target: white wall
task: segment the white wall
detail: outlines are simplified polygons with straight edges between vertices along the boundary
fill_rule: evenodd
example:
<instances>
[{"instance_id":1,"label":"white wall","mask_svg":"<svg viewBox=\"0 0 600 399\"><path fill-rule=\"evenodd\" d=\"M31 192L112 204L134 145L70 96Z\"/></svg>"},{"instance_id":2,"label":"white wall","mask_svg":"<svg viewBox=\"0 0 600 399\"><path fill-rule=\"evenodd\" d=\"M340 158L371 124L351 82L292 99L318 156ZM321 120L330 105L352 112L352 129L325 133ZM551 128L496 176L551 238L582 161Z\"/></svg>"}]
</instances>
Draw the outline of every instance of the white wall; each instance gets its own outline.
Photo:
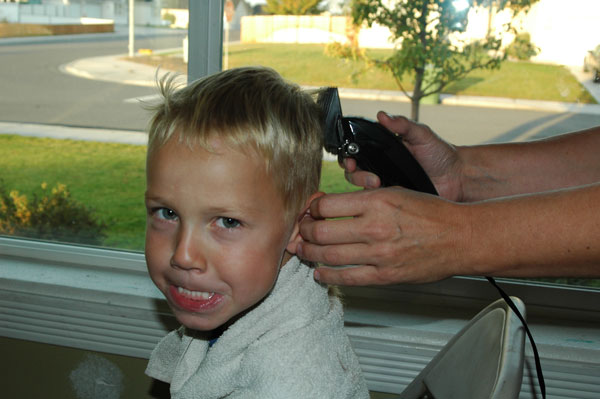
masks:
<instances>
[{"instance_id":1,"label":"white wall","mask_svg":"<svg viewBox=\"0 0 600 399\"><path fill-rule=\"evenodd\" d=\"M530 33L532 43L540 48L540 52L532 61L581 66L582 61L587 51L592 49L600 43L600 0L540 0L532 9L515 23L519 30ZM361 29L359 37L359 44L363 47L392 47L388 39L389 35L387 29L375 25L370 29ZM476 38L485 36L488 28L488 9L471 10L466 35ZM504 12L494 16L492 25L498 30L504 22L508 21L509 14ZM513 40L513 35L508 35L504 40L504 45L508 45Z\"/></svg>"},{"instance_id":2,"label":"white wall","mask_svg":"<svg viewBox=\"0 0 600 399\"><path fill-rule=\"evenodd\" d=\"M534 61L551 62L568 65L582 65L583 59L588 50L592 49L600 43L600 0L541 0L539 4L535 5L524 22L524 30L530 32L533 43L541 49L541 53L536 57Z\"/></svg>"}]
</instances>

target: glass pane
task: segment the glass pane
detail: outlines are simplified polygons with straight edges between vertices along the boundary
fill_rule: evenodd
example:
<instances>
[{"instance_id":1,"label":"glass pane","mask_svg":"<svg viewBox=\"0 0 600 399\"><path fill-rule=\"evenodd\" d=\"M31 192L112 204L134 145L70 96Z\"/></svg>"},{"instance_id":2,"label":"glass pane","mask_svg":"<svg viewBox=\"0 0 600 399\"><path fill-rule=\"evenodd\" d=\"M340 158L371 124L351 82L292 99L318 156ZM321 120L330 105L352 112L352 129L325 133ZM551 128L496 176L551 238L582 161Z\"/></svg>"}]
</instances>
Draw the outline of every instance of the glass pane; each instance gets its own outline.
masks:
<instances>
[{"instance_id":1,"label":"glass pane","mask_svg":"<svg viewBox=\"0 0 600 399\"><path fill-rule=\"evenodd\" d=\"M600 43L589 32L600 16L600 6L592 1L586 2L586 13L575 7L570 9L551 1L536 2L529 12L515 18L512 23L520 35L508 34L503 35L503 47L510 56L496 69L478 69L446 86L439 96L430 96L421 100L418 117L449 142L460 145L534 140L599 125L600 86L593 84L594 70L583 71L583 58ZM408 73L398 82L386 68L378 68L374 61L387 59L395 50L389 40L389 30L376 24L371 28L363 26L359 29L352 25L348 8L339 7L340 2L323 2L325 14L315 15L274 15L262 2L233 2L235 6L224 27L223 68L260 64L273 67L286 78L308 87L339 86L344 114L374 119L378 110L384 110L392 114L412 116L412 107L403 90L414 94L414 74ZM462 35L468 38L483 37L489 31L500 34L507 19L506 12L490 6L469 11ZM333 162L326 162L323 189L328 192L343 191L349 189L338 166ZM545 281L578 285L598 285L598 281L582 279L550 279ZM185 65L172 65L173 70L185 71ZM568 24L567 29L555 30L556 25ZM366 54L371 63L361 61L361 54ZM344 48L348 57L338 57Z\"/></svg>"},{"instance_id":2,"label":"glass pane","mask_svg":"<svg viewBox=\"0 0 600 399\"><path fill-rule=\"evenodd\" d=\"M165 10L150 2L136 2L135 57L128 60L127 2L106 2L114 5L76 4L40 7L24 4L0 3L1 18L9 22L27 22L41 14L54 21L63 16L109 17L115 20L114 32L87 34L0 38L0 102L0 125L4 134L0 136L0 166L7 203L12 201L15 215L19 204L38 198L52 197L53 187L59 196L64 184L76 203L93 209L92 215L107 225L98 244L123 248L142 249L144 233L144 147L139 145L69 141L25 137L21 134L73 134L81 132L66 127L84 128L84 132L112 141L134 139L137 143L149 117L138 101L151 99L156 93L152 82L156 69L186 73L185 28L187 24L187 1L160 1ZM529 36L497 70L478 70L446 86L439 97L431 96L420 103L419 120L430 126L445 139L457 145L531 140L598 125L599 86L593 83L594 69L583 69L583 59L600 43L589 32L600 16L600 2L585 0L586 9L561 7L555 2L541 0L514 26ZM269 15L264 1L231 1L233 12L227 5L223 35L223 68L260 64L273 67L285 77L304 86L339 86L343 113L373 119L379 109L392 114L411 115L411 105L402 90L413 91L412 75L408 74L398 83L390 72L356 59L341 58L332 43L355 44L372 59L383 59L393 52L388 30L380 26L356 28L351 24L348 8L335 1L322 2L327 8L324 15L280 16ZM470 12L465 34L475 36L501 27L505 15L487 7ZM326 162L322 188L328 192L351 190L336 162ZM15 221L1 225L4 234L24 234L63 241L68 234L48 236L43 228L15 229ZM537 54L528 60L519 60L521 52L537 48ZM101 74L105 80L84 78L89 73ZM108 61L99 72L92 67L102 60ZM115 71L122 71L117 83L110 80ZM515 38L507 34L504 45L509 45ZM18 15L9 7L19 7Z\"/></svg>"},{"instance_id":3,"label":"glass pane","mask_svg":"<svg viewBox=\"0 0 600 399\"><path fill-rule=\"evenodd\" d=\"M145 129L149 116L139 101L155 94L155 67L147 67L130 59L150 54L167 60L173 48L178 49L176 57L180 57L187 24L187 1L135 2L133 36L130 35L128 1L104 2L55 2L51 4L0 3L0 149L1 190L0 234L139 250L143 249L145 221L144 193Z\"/></svg>"}]
</instances>

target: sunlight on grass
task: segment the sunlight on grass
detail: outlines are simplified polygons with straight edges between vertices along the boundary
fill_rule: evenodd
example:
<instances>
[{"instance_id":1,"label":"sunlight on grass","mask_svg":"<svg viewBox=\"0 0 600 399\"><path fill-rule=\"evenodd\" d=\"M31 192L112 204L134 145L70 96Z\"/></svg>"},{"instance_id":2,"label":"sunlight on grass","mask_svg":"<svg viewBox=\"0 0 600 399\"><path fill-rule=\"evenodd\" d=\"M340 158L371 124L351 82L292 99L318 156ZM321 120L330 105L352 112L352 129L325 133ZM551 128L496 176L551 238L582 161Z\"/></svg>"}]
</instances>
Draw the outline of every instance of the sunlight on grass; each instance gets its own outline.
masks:
<instances>
[{"instance_id":1,"label":"sunlight on grass","mask_svg":"<svg viewBox=\"0 0 600 399\"><path fill-rule=\"evenodd\" d=\"M324 52L325 46L321 44L295 44L239 43L229 45L229 68L247 65L263 65L272 67L286 78L299 84L309 86L334 86L346 88L355 88L400 91L390 72L374 68L361 73L366 65L360 61L350 61L327 56ZM449 94L498 97L596 104L595 100L565 67L554 65L505 61L499 70L476 70L463 79L448 86L443 92ZM185 73L187 66L180 58L169 56L154 55L145 57L135 57L133 61L146 63ZM390 50L369 50L368 55L383 59L391 54ZM412 76L403 76L402 84L406 90L412 90Z\"/></svg>"},{"instance_id":2,"label":"sunlight on grass","mask_svg":"<svg viewBox=\"0 0 600 399\"><path fill-rule=\"evenodd\" d=\"M60 183L68 186L74 199L92 208L97 216L108 224L107 236L104 246L138 250L143 250L146 213L144 203L145 179L145 146L27 137L12 135L0 135L0 168L3 172L3 180L7 189L14 189L24 193L32 193L45 181L50 187ZM343 171L336 162L324 162L323 168L321 190L329 193L354 190L356 188L345 181Z\"/></svg>"}]
</instances>

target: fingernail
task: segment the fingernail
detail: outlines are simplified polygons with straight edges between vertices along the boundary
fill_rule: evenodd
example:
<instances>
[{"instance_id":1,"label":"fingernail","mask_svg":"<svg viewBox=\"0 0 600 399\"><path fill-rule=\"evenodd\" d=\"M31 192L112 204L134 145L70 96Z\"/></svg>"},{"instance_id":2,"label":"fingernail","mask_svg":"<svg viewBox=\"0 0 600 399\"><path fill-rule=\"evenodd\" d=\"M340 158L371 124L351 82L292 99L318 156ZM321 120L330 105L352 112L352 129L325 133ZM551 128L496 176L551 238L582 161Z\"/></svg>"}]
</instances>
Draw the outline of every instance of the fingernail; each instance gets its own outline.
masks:
<instances>
[{"instance_id":1,"label":"fingernail","mask_svg":"<svg viewBox=\"0 0 600 399\"><path fill-rule=\"evenodd\" d=\"M320 281L320 274L317 269L316 271L315 269L314 273L314 277L315 281Z\"/></svg>"},{"instance_id":2,"label":"fingernail","mask_svg":"<svg viewBox=\"0 0 600 399\"><path fill-rule=\"evenodd\" d=\"M371 187L375 187L377 182L375 177L371 176L368 176L366 180L366 182L367 186Z\"/></svg>"},{"instance_id":3,"label":"fingernail","mask_svg":"<svg viewBox=\"0 0 600 399\"><path fill-rule=\"evenodd\" d=\"M298 244L297 246L296 253L297 251L297 255L300 259L301 258L303 257L302 244Z\"/></svg>"}]
</instances>

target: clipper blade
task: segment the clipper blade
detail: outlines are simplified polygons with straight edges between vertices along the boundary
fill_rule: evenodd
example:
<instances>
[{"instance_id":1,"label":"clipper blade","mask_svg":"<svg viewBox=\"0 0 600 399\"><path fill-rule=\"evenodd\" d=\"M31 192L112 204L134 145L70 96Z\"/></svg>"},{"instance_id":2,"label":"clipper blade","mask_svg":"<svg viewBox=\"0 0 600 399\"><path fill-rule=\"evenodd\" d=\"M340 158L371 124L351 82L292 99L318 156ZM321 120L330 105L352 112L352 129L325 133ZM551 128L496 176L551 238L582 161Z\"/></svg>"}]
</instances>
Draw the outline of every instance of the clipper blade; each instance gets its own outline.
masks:
<instances>
[{"instance_id":1,"label":"clipper blade","mask_svg":"<svg viewBox=\"0 0 600 399\"><path fill-rule=\"evenodd\" d=\"M324 119L323 124L324 146L326 151L335 155L337 155L342 144L342 138L343 134L341 124L342 113L341 104L339 98L338 89L334 87L330 87L322 90L319 94L317 99L317 103L322 110Z\"/></svg>"}]
</instances>

